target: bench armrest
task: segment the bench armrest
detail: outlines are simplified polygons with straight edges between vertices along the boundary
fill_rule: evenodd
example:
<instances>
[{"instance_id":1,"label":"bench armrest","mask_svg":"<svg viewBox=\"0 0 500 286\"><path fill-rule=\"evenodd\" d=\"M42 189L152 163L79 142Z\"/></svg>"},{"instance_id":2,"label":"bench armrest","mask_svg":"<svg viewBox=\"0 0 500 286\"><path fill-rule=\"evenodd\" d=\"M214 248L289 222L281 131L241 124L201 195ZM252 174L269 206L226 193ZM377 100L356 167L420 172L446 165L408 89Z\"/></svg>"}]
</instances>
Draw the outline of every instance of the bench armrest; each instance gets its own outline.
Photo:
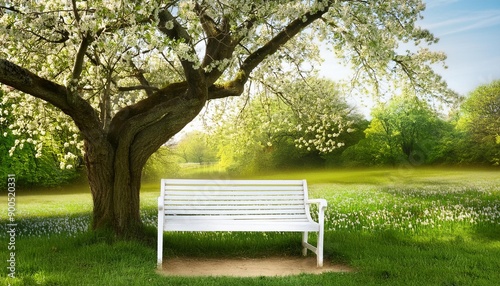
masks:
<instances>
[{"instance_id":1,"label":"bench armrest","mask_svg":"<svg viewBox=\"0 0 500 286\"><path fill-rule=\"evenodd\" d=\"M310 199L305 203L310 204L317 204L320 210L321 211L322 211L327 208L327 201L324 199Z\"/></svg>"},{"instance_id":2,"label":"bench armrest","mask_svg":"<svg viewBox=\"0 0 500 286\"><path fill-rule=\"evenodd\" d=\"M310 199L305 203L310 204L317 204L318 206L318 222L320 226L320 232L322 232L324 228L324 220L325 216L324 214L327 207L327 201L324 199Z\"/></svg>"}]
</instances>

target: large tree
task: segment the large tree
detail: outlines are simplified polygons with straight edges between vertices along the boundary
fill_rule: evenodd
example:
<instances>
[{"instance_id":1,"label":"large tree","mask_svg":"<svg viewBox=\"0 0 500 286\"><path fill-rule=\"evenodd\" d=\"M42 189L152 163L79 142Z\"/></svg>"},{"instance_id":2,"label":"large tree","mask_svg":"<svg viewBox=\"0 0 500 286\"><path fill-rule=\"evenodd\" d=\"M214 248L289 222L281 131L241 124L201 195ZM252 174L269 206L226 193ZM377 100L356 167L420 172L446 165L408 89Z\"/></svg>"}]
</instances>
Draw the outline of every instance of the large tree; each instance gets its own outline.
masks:
<instances>
[{"instance_id":1,"label":"large tree","mask_svg":"<svg viewBox=\"0 0 500 286\"><path fill-rule=\"evenodd\" d=\"M418 92L425 93L432 87L438 90L432 94L443 94L445 86L440 77L432 72L432 65L445 59L444 54L430 51L425 44L437 42L432 33L415 25L426 5L419 0L373 0L248 1L242 0L140 1L12 0L0 5L0 82L6 86L7 96L23 98L25 105L36 104L42 101L65 114L75 124L84 143L84 158L93 199L93 229L111 229L120 236L135 235L141 228L139 209L139 194L142 169L147 160L158 148L190 122L210 100L241 95L248 80L274 81L292 67L303 68L313 60L318 60L320 40L335 51L338 57L350 63L354 73L354 81L372 86L376 92L384 89L383 81L411 82ZM400 43L418 46L407 50L399 48Z\"/></svg>"}]
</instances>

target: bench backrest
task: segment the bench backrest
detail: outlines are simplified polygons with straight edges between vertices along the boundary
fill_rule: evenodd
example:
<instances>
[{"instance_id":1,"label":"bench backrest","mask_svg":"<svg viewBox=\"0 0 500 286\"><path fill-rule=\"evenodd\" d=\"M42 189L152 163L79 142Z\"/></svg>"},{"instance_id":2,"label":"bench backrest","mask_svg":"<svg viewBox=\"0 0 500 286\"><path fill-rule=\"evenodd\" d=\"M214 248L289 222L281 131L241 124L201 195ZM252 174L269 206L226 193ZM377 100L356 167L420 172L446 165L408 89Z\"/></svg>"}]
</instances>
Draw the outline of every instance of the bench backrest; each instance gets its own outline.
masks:
<instances>
[{"instance_id":1,"label":"bench backrest","mask_svg":"<svg viewBox=\"0 0 500 286\"><path fill-rule=\"evenodd\" d=\"M215 220L219 219L242 220L272 220L311 221L309 205L305 203L308 199L307 186L306 180L198 180L162 179L161 194L164 200L165 219L187 217L194 219L206 219Z\"/></svg>"}]
</instances>

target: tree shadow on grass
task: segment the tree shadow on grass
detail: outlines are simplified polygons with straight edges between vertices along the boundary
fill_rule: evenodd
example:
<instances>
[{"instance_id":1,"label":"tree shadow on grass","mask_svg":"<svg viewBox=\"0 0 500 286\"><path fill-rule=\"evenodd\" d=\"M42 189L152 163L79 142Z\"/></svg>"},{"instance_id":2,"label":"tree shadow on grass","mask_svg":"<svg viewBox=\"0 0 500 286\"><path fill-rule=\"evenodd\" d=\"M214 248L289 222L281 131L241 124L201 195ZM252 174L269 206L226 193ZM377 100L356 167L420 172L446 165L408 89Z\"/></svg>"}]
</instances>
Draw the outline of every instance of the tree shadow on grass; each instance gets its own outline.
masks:
<instances>
[{"instance_id":1,"label":"tree shadow on grass","mask_svg":"<svg viewBox=\"0 0 500 286\"><path fill-rule=\"evenodd\" d=\"M169 232L164 234L164 256L193 257L199 257L210 258L215 257L219 258L224 257L242 257L249 258L277 256L300 256L302 247L301 244L301 233L284 233L238 232ZM312 241L315 239L310 234Z\"/></svg>"}]
</instances>

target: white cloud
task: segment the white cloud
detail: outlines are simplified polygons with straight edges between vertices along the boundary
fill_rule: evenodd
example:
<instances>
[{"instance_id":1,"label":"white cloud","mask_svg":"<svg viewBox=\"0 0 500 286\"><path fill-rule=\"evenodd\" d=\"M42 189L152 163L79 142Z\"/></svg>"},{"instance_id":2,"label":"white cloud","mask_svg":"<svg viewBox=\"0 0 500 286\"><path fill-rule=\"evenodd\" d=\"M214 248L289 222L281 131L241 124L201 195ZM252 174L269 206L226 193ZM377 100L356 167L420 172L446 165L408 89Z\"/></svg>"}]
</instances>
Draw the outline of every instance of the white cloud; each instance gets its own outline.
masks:
<instances>
[{"instance_id":1,"label":"white cloud","mask_svg":"<svg viewBox=\"0 0 500 286\"><path fill-rule=\"evenodd\" d=\"M450 35L473 30L477 30L495 26L500 25L500 10L487 10L485 11L481 11L471 12L467 14L463 14L456 17L437 22L425 24L425 27L430 30L435 32L438 37L443 36Z\"/></svg>"}]
</instances>

